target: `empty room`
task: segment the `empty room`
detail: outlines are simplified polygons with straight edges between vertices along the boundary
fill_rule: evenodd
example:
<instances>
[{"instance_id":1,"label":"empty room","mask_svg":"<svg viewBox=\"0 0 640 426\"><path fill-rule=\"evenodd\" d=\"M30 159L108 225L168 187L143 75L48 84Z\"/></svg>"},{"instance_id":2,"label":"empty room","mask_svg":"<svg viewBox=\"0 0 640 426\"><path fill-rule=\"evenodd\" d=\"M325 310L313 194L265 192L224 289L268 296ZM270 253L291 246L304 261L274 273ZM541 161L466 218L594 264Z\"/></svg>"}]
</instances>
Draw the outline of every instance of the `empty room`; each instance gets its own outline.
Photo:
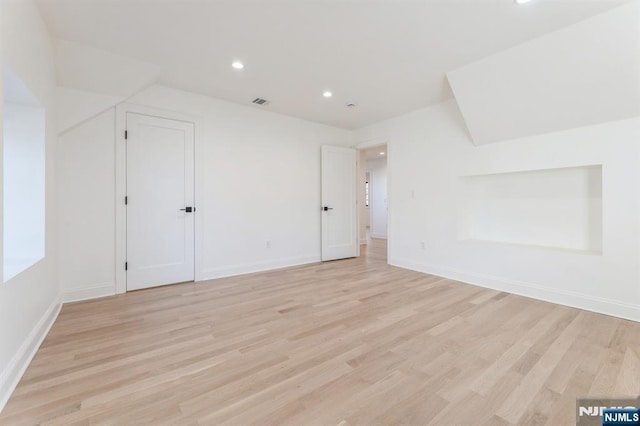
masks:
<instances>
[{"instance_id":1,"label":"empty room","mask_svg":"<svg viewBox=\"0 0 640 426\"><path fill-rule=\"evenodd\" d=\"M550 425L640 425L640 0L0 0L1 140L0 425Z\"/></svg>"}]
</instances>

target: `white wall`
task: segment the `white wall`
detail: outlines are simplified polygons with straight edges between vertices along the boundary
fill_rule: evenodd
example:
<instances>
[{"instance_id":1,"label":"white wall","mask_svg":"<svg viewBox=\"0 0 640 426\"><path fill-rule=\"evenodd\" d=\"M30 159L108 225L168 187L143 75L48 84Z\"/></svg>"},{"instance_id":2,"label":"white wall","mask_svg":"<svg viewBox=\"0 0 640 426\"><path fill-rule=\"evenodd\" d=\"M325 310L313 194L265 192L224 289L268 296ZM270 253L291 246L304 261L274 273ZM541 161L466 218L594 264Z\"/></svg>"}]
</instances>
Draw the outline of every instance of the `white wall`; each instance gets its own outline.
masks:
<instances>
[{"instance_id":1,"label":"white wall","mask_svg":"<svg viewBox=\"0 0 640 426\"><path fill-rule=\"evenodd\" d=\"M350 132L252 108L160 86L153 86L130 99L132 103L187 114L196 118L196 244L201 257L197 260L196 279L206 279L316 261L320 259L320 146L326 144L346 146L350 144ZM60 181L60 279L65 299L72 300L114 293L113 189L115 161L114 112L110 110L61 135L58 159L62 174Z\"/></svg>"},{"instance_id":2,"label":"white wall","mask_svg":"<svg viewBox=\"0 0 640 426\"><path fill-rule=\"evenodd\" d=\"M390 153L389 263L471 283L605 313L640 320L640 120L639 37L640 7L635 2L471 64L448 74L454 92L463 109L464 119L455 99L358 130L353 139L361 144L387 139ZM512 213L533 202L531 196L545 195L541 201L553 209L562 208L578 216L571 229L557 227L571 218L559 217L560 211L536 216L529 211L517 219ZM601 166L601 183L573 174L560 178L548 170L540 180L532 171L580 167ZM496 209L495 194L508 192L509 230L482 209ZM464 176L481 176L481 200L470 200L468 188L461 184ZM525 226L544 226L546 234L535 235ZM504 243L481 241L472 234L480 230L483 237ZM487 187L484 175L501 175ZM543 182L549 178L559 186L552 190ZM571 194L562 193L561 187L571 188ZM528 186L513 194L522 183Z\"/></svg>"},{"instance_id":3,"label":"white wall","mask_svg":"<svg viewBox=\"0 0 640 426\"><path fill-rule=\"evenodd\" d=\"M476 147L469 138L456 102L452 100L442 104L405 115L356 132L355 140L364 140L378 133L389 138L389 170L393 177L389 186L390 213L389 260L391 264L448 277L471 283L624 317L640 320L640 222L640 163L640 118L614 122ZM466 242L459 239L458 202L459 178L463 176L593 165L602 164L602 193L603 215L602 256L550 249L483 242Z\"/></svg>"},{"instance_id":4,"label":"white wall","mask_svg":"<svg viewBox=\"0 0 640 426\"><path fill-rule=\"evenodd\" d=\"M56 139L54 102L55 76L52 44L36 7L30 0L5 0L0 3L0 65L9 67L16 73L44 107L46 112L46 235L45 258L0 287L0 408L3 406L57 313L59 306L59 288L57 280L57 231L55 201L54 147Z\"/></svg>"},{"instance_id":5,"label":"white wall","mask_svg":"<svg viewBox=\"0 0 640 426\"><path fill-rule=\"evenodd\" d=\"M372 238L387 238L387 206L388 202L387 191L387 159L383 158L384 159L368 160L367 165L367 169L370 174L370 204L369 208L370 216L370 233Z\"/></svg>"},{"instance_id":6,"label":"white wall","mask_svg":"<svg viewBox=\"0 0 640 426\"><path fill-rule=\"evenodd\" d=\"M60 136L57 151L58 183L60 189L58 193L59 225L59 256L60 260L59 275L63 296L70 300L74 300L113 294L115 283L114 273L115 255L115 108L111 108L89 121L71 130Z\"/></svg>"}]
</instances>

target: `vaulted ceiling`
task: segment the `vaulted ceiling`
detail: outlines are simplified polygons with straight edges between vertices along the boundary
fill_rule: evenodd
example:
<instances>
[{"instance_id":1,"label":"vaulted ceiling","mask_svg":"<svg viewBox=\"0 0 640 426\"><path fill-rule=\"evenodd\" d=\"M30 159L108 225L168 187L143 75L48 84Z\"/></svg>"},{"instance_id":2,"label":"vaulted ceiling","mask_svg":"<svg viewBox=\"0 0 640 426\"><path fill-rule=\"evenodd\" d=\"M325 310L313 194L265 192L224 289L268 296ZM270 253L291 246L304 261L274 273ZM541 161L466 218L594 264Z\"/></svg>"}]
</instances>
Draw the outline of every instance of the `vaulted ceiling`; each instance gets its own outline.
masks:
<instances>
[{"instance_id":1,"label":"vaulted ceiling","mask_svg":"<svg viewBox=\"0 0 640 426\"><path fill-rule=\"evenodd\" d=\"M459 67L608 10L626 2L622 0L535 0L520 6L511 0L115 0L38 0L45 21L54 37L83 44L154 65L159 69L157 83L248 105L256 96L269 100L269 105L256 107L348 129L353 129L442 101L452 96L445 74ZM241 60L245 66L240 72L230 66L234 60ZM330 99L321 96L326 89L334 93ZM351 101L356 107L345 107Z\"/></svg>"}]
</instances>

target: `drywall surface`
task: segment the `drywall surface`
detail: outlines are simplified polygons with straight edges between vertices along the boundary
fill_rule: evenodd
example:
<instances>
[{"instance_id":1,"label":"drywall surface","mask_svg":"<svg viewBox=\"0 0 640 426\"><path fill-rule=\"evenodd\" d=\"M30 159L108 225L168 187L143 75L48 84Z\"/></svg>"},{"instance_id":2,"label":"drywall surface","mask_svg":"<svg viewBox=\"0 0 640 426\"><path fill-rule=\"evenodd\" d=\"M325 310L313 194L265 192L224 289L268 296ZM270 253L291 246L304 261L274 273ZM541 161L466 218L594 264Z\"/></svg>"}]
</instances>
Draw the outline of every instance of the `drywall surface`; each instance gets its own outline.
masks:
<instances>
[{"instance_id":1,"label":"drywall surface","mask_svg":"<svg viewBox=\"0 0 640 426\"><path fill-rule=\"evenodd\" d=\"M196 279L201 280L316 261L320 259L320 146L324 144L346 146L350 145L350 132L161 86L153 86L130 99L131 103L156 109L169 115L173 112L194 117L196 124ZM109 266L113 267L114 239L114 155L116 140L122 135L114 135L114 111L110 110L60 136L59 162L63 171L60 184L60 231L65 234L60 245L61 264L60 276L66 301L114 293L114 274L109 272Z\"/></svg>"},{"instance_id":2,"label":"drywall surface","mask_svg":"<svg viewBox=\"0 0 640 426\"><path fill-rule=\"evenodd\" d=\"M58 197L59 223L59 275L63 294L66 300L76 300L114 294L115 230L115 150L114 146L115 134L115 108L111 108L91 120L72 129L59 137L57 151L59 192Z\"/></svg>"},{"instance_id":3,"label":"drywall surface","mask_svg":"<svg viewBox=\"0 0 640 426\"><path fill-rule=\"evenodd\" d=\"M81 123L95 117L108 109L113 107L127 98L123 96L115 96L102 94L58 86L56 90L57 114L57 129L59 134L66 132Z\"/></svg>"},{"instance_id":4,"label":"drywall surface","mask_svg":"<svg viewBox=\"0 0 640 426\"><path fill-rule=\"evenodd\" d=\"M45 258L0 286L0 408L3 406L29 362L59 308L59 287L57 279L57 234L55 200L56 185L54 159L56 137L54 104L55 74L52 44L35 4L28 0L0 1L0 68L9 67L25 84L45 109L46 120L45 143L45 204L46 208L45 227Z\"/></svg>"},{"instance_id":5,"label":"drywall surface","mask_svg":"<svg viewBox=\"0 0 640 426\"><path fill-rule=\"evenodd\" d=\"M431 108L420 110L361 130L354 135L355 141L374 137L377 131L389 138L389 171L393 176L389 186L390 210L389 260L391 264L448 277L470 283L629 318L640 320L639 222L640 170L639 158L640 118L618 121L476 147L470 140L456 102L452 100ZM602 254L595 254L530 246L464 240L460 238L459 197L460 177L576 167L602 166Z\"/></svg>"}]
</instances>

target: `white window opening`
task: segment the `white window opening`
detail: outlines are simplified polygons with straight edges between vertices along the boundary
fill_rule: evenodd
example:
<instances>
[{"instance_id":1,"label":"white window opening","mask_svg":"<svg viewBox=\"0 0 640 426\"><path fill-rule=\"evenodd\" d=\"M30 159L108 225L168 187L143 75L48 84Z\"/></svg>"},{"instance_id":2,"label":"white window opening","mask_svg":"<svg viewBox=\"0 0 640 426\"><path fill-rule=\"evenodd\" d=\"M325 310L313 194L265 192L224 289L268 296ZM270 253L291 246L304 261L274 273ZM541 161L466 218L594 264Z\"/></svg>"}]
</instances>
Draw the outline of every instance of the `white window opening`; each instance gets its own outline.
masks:
<instances>
[{"instance_id":1,"label":"white window opening","mask_svg":"<svg viewBox=\"0 0 640 426\"><path fill-rule=\"evenodd\" d=\"M11 69L4 67L3 72L3 248L3 281L6 282L44 258L45 250L45 111L38 100L22 81Z\"/></svg>"}]
</instances>

